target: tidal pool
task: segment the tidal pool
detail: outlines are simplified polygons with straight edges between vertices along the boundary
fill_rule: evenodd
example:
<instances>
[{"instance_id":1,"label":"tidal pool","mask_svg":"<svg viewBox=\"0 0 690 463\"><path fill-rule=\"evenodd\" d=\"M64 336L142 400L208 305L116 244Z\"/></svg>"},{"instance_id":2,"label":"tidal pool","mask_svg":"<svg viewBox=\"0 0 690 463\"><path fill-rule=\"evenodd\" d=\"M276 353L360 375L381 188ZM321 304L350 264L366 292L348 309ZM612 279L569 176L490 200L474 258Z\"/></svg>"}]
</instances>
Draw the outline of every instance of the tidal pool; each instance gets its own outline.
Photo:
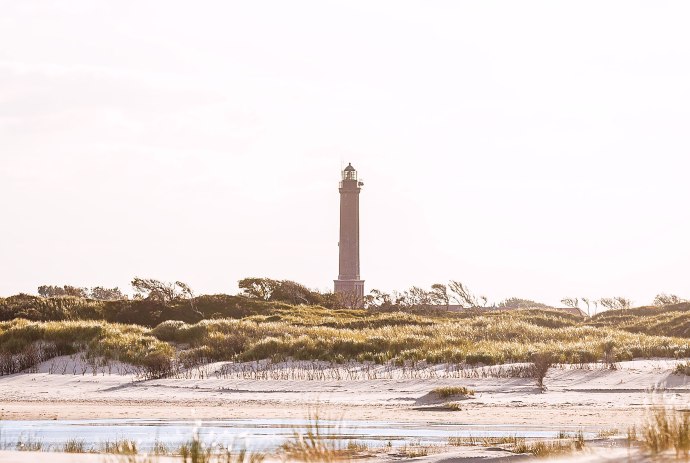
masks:
<instances>
[{"instance_id":1,"label":"tidal pool","mask_svg":"<svg viewBox=\"0 0 690 463\"><path fill-rule=\"evenodd\" d=\"M253 419L193 421L138 419L100 419L96 420L48 420L26 421L0 421L0 448L14 449L19 442L41 442L44 450L60 450L63 444L73 438L84 442L85 448L98 450L104 443L124 439L136 441L141 451L150 451L158 441L173 451L197 435L205 444L267 452L275 450L296 432L305 432L310 423L303 419ZM341 446L353 441L375 447L388 445L399 446L412 443L424 445L448 443L448 437L497 437L554 438L559 430L575 433L579 428L565 429L550 429L546 427L512 426L508 425L484 426L461 424L430 423L426 424L381 421L319 420L319 430L324 437L336 440ZM586 440L595 437L596 433L584 432Z\"/></svg>"}]
</instances>

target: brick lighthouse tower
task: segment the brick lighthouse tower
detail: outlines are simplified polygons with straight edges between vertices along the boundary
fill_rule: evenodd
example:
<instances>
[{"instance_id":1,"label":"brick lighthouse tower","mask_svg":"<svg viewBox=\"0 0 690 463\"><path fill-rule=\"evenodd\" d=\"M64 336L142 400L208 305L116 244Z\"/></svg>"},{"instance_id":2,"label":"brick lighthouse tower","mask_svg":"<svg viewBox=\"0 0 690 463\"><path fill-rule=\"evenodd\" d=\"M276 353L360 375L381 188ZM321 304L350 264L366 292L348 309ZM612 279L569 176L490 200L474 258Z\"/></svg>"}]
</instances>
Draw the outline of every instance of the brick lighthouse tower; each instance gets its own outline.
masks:
<instances>
[{"instance_id":1,"label":"brick lighthouse tower","mask_svg":"<svg viewBox=\"0 0 690 463\"><path fill-rule=\"evenodd\" d=\"M359 196L363 183L358 181L357 172L350 163L342 172L342 180L339 187L340 197L340 230L339 253L339 272L338 279L334 281L335 285L335 293L341 295L348 303L357 304L362 302L364 295L364 280L360 280L359 231Z\"/></svg>"}]
</instances>

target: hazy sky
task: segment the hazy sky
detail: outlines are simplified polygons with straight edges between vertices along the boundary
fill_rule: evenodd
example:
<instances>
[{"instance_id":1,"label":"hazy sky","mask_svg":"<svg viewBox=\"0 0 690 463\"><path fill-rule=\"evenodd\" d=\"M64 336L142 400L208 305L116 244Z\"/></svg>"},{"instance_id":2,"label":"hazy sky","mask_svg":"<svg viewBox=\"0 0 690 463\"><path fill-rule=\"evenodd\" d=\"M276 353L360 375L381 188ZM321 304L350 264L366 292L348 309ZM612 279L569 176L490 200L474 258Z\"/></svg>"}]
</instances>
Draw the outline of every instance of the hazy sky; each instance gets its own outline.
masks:
<instances>
[{"instance_id":1,"label":"hazy sky","mask_svg":"<svg viewBox=\"0 0 690 463\"><path fill-rule=\"evenodd\" d=\"M362 275L368 288L397 289L458 279L494 302L513 295L557 304L563 296L599 297L624 295L643 305L659 291L690 297L690 35L688 2L527 1L231 2L0 0L0 295L34 291L41 284L128 286L132 276L188 281L197 292L235 292L237 280L248 275L292 279L318 289L330 289L337 274L338 184L340 168L351 161L366 183L361 196Z\"/></svg>"}]
</instances>

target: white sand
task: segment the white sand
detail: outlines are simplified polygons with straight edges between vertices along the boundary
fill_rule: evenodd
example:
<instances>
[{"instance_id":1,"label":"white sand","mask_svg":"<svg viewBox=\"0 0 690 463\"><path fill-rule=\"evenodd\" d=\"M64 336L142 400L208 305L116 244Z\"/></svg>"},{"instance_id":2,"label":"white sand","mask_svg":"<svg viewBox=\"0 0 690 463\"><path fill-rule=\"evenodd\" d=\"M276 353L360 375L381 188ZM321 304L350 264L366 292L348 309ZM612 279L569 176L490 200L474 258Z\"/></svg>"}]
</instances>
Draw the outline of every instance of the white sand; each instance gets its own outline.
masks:
<instances>
[{"instance_id":1,"label":"white sand","mask_svg":"<svg viewBox=\"0 0 690 463\"><path fill-rule=\"evenodd\" d=\"M304 417L318 408L322 417L358 420L384 420L421 423L531 425L554 429L575 427L617 429L624 433L628 426L642 423L646 406L656 400L685 409L690 392L688 377L672 374L676 360L639 360L618 364L618 370L608 370L599 365L583 369L568 367L551 369L545 380L548 389L544 392L535 387L533 379L481 377L487 369L463 373L480 377L446 378L443 366L412 372L381 367L379 373L365 366L366 374L359 374L359 379L331 379L332 373L318 373L325 379L239 379L235 377L217 378L214 374L223 364L213 364L202 371L188 372L191 379L164 379L141 381L134 375L109 374L100 369L97 374L73 374L70 366L65 374L56 373L54 366L41 365L38 373L23 373L0 378L0 417L5 420L26 419L162 418L181 419L284 418ZM442 402L428 394L440 386L466 386L476 390L476 397L461 401L461 411L442 410ZM293 366L281 366L293 375L307 374ZM457 460L458 450L450 461L486 461L483 456L478 460ZM486 453L486 449L466 449L465 454L479 451ZM289 373L273 371L276 378ZM57 361L80 362L66 357ZM363 379L375 376L381 379Z\"/></svg>"},{"instance_id":2,"label":"white sand","mask_svg":"<svg viewBox=\"0 0 690 463\"><path fill-rule=\"evenodd\" d=\"M211 377L202 379L166 379L139 381L132 375L102 374L48 374L43 364L39 373L13 375L0 378L0 416L4 419L60 419L138 417L147 418L237 418L294 417L296 413L306 414L318 406L323 413L348 419L376 419L425 422L441 420L451 423L486 424L536 424L550 426L595 426L620 428L640 421L644 407L650 402L650 390L657 390L668 404L684 404L690 390L689 378L671 373L676 361L666 360L641 360L621 363L615 372L598 367L588 370L572 368L551 368L545 382L548 391L542 393L529 378L429 378L334 380L217 379L212 375L221 364L209 366ZM471 387L477 391L475 398L462 402L462 412L434 410L428 393L436 387L455 385Z\"/></svg>"}]
</instances>

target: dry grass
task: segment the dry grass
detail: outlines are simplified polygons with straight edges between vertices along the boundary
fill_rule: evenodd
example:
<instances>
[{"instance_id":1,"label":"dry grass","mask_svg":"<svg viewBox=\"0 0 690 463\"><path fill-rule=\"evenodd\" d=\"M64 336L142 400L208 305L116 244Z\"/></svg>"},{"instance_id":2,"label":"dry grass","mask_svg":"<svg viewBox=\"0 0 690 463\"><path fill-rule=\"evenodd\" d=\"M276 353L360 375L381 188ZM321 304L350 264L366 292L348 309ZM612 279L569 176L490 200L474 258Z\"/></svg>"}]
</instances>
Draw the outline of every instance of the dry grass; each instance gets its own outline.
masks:
<instances>
[{"instance_id":1,"label":"dry grass","mask_svg":"<svg viewBox=\"0 0 690 463\"><path fill-rule=\"evenodd\" d=\"M401 365L411 362L442 363L470 365L495 365L513 362L532 362L531 374L540 382L551 363L568 363L611 362L640 357L678 358L690 355L690 340L630 332L615 326L616 319L628 330L633 317L638 328L646 319L643 313L636 312L621 321L622 317L596 318L593 326L570 314L547 310L518 310L506 312L463 314L440 313L424 316L406 313L375 313L359 310L330 310L319 307L298 306L287 308L271 306L269 313L239 319L216 319L190 324L179 321L167 321L153 328L96 321L31 322L19 319L0 323L0 375L29 369L38 362L60 355L84 352L88 359L118 360L137 366L149 377L168 376L183 368L218 360L319 360L337 363L353 361L382 364L392 362Z\"/></svg>"},{"instance_id":2,"label":"dry grass","mask_svg":"<svg viewBox=\"0 0 690 463\"><path fill-rule=\"evenodd\" d=\"M610 428L612 429L602 429L598 431L597 436L599 438L605 439L619 435L619 430L615 428Z\"/></svg>"},{"instance_id":3,"label":"dry grass","mask_svg":"<svg viewBox=\"0 0 690 463\"><path fill-rule=\"evenodd\" d=\"M136 455L139 453L137 445L135 441L127 439L119 439L112 442L108 441L104 442L101 446L101 450L103 453L123 455Z\"/></svg>"},{"instance_id":4,"label":"dry grass","mask_svg":"<svg viewBox=\"0 0 690 463\"><path fill-rule=\"evenodd\" d=\"M448 440L448 445L455 446L484 446L488 447L503 446L516 445L523 442L525 440L515 436L493 437L477 437L470 436L466 437L450 437Z\"/></svg>"},{"instance_id":5,"label":"dry grass","mask_svg":"<svg viewBox=\"0 0 690 463\"><path fill-rule=\"evenodd\" d=\"M678 411L664 406L656 406L651 409L642 428L640 437L643 447L651 453L657 455L671 449L675 451L676 456L688 459L690 452L690 415ZM629 431L628 436L629 441L633 439ZM637 432L633 430L635 439L637 437Z\"/></svg>"},{"instance_id":6,"label":"dry grass","mask_svg":"<svg viewBox=\"0 0 690 463\"><path fill-rule=\"evenodd\" d=\"M398 456L406 458L416 458L428 456L432 447L418 444L413 444L407 445L407 444L398 449Z\"/></svg>"},{"instance_id":7,"label":"dry grass","mask_svg":"<svg viewBox=\"0 0 690 463\"><path fill-rule=\"evenodd\" d=\"M310 414L305 428L294 428L292 437L281 445L281 451L288 457L294 460L309 462L332 462L342 459L348 453L341 448L336 439L331 438L328 431L324 427L317 413L313 415Z\"/></svg>"},{"instance_id":8,"label":"dry grass","mask_svg":"<svg viewBox=\"0 0 690 463\"><path fill-rule=\"evenodd\" d=\"M530 454L540 457L545 457L574 452L582 450L585 445L584 435L582 431L575 433L568 433L560 430L555 440L537 440L529 441L524 438L513 436L507 436L494 438L490 437L453 437L448 439L448 444L454 446L474 446L499 447L517 454Z\"/></svg>"},{"instance_id":9,"label":"dry grass","mask_svg":"<svg viewBox=\"0 0 690 463\"><path fill-rule=\"evenodd\" d=\"M205 445L196 434L190 441L180 447L177 452L181 458L182 463L261 463L265 457L263 453L249 452L245 448L235 449L221 449L212 447Z\"/></svg>"},{"instance_id":10,"label":"dry grass","mask_svg":"<svg viewBox=\"0 0 690 463\"><path fill-rule=\"evenodd\" d=\"M475 390L465 387L442 387L440 388L436 388L431 392L437 395L441 398L444 399L457 396L463 396L461 397L472 396L475 394Z\"/></svg>"},{"instance_id":11,"label":"dry grass","mask_svg":"<svg viewBox=\"0 0 690 463\"><path fill-rule=\"evenodd\" d=\"M686 362L678 363L674 369L674 373L680 375L690 376L690 361L684 361Z\"/></svg>"},{"instance_id":12,"label":"dry grass","mask_svg":"<svg viewBox=\"0 0 690 463\"><path fill-rule=\"evenodd\" d=\"M75 439L71 439L63 444L62 451L66 453L86 453L87 451L85 444L83 440Z\"/></svg>"},{"instance_id":13,"label":"dry grass","mask_svg":"<svg viewBox=\"0 0 690 463\"><path fill-rule=\"evenodd\" d=\"M29 451L36 452L44 450L44 446L43 442L32 437L28 437L26 438L20 438L16 444L15 449L19 451Z\"/></svg>"},{"instance_id":14,"label":"dry grass","mask_svg":"<svg viewBox=\"0 0 690 463\"><path fill-rule=\"evenodd\" d=\"M516 445L512 450L514 453L523 454L531 454L537 457L549 457L562 454L573 453L571 452L582 450L584 444L580 445L577 441L571 440L558 440L554 441L545 441L523 442Z\"/></svg>"}]
</instances>

